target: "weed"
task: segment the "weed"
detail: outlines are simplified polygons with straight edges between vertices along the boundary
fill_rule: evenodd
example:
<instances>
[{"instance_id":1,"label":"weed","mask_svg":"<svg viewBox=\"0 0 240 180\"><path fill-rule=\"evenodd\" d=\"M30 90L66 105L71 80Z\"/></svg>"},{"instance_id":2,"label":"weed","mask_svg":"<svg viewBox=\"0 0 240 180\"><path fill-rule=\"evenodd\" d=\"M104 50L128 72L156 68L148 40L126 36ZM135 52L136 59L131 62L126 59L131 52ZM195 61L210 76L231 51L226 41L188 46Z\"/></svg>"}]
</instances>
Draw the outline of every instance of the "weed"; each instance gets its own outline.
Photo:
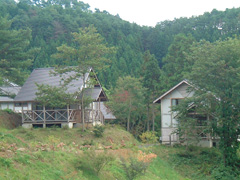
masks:
<instances>
[{"instance_id":1,"label":"weed","mask_svg":"<svg viewBox=\"0 0 240 180\"><path fill-rule=\"evenodd\" d=\"M98 175L101 170L110 162L114 160L114 157L112 155L108 154L104 153L106 152L97 153L93 150L89 150L91 151L85 151L82 157L76 161L75 166L78 169L91 171L96 174Z\"/></svg>"},{"instance_id":2,"label":"weed","mask_svg":"<svg viewBox=\"0 0 240 180\"><path fill-rule=\"evenodd\" d=\"M148 168L149 163L147 163L143 161L139 161L136 159L132 157L131 159L130 157L130 161L129 163L123 158L121 158L121 164L127 179L130 180L132 180L139 176L144 175L146 172L147 166Z\"/></svg>"},{"instance_id":3,"label":"weed","mask_svg":"<svg viewBox=\"0 0 240 180\"><path fill-rule=\"evenodd\" d=\"M158 139L157 135L156 137L156 132L148 131L143 133L139 136L141 140L143 143L157 143Z\"/></svg>"},{"instance_id":4,"label":"weed","mask_svg":"<svg viewBox=\"0 0 240 180\"><path fill-rule=\"evenodd\" d=\"M6 167L10 167L12 163L11 159L8 159L0 157L0 166Z\"/></svg>"},{"instance_id":5,"label":"weed","mask_svg":"<svg viewBox=\"0 0 240 180\"><path fill-rule=\"evenodd\" d=\"M94 131L94 136L97 137L103 137L104 129L104 127L99 125L95 125L97 126L94 126L93 133Z\"/></svg>"},{"instance_id":6,"label":"weed","mask_svg":"<svg viewBox=\"0 0 240 180\"><path fill-rule=\"evenodd\" d=\"M36 137L33 132L29 131L25 134L26 139L30 140L35 138Z\"/></svg>"},{"instance_id":7,"label":"weed","mask_svg":"<svg viewBox=\"0 0 240 180\"><path fill-rule=\"evenodd\" d=\"M13 110L6 108L8 109L4 109L3 111L8 113L9 114L14 114Z\"/></svg>"},{"instance_id":8,"label":"weed","mask_svg":"<svg viewBox=\"0 0 240 180\"><path fill-rule=\"evenodd\" d=\"M17 155L18 156L14 158L14 162L15 160L17 162L25 165L30 164L30 161L31 157L30 156L26 154L22 155L18 153Z\"/></svg>"},{"instance_id":9,"label":"weed","mask_svg":"<svg viewBox=\"0 0 240 180\"><path fill-rule=\"evenodd\" d=\"M95 144L92 139L91 140L87 140L83 142L82 146L84 146L88 145L93 146Z\"/></svg>"}]
</instances>

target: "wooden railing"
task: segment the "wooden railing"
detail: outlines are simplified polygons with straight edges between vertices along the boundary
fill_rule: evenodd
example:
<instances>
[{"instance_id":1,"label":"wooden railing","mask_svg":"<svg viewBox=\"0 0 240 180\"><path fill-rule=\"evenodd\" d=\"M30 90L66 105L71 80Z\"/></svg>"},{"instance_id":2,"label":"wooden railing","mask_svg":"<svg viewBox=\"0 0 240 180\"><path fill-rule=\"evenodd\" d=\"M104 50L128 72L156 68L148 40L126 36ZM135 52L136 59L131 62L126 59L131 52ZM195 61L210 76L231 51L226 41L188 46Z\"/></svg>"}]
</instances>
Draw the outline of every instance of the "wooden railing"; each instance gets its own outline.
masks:
<instances>
[{"instance_id":1,"label":"wooden railing","mask_svg":"<svg viewBox=\"0 0 240 180\"><path fill-rule=\"evenodd\" d=\"M76 115L79 110L71 109L62 109L58 110L23 110L22 113L22 123L31 123L36 122L36 123L50 122L54 122L58 121L63 122L71 122L76 121Z\"/></svg>"},{"instance_id":2,"label":"wooden railing","mask_svg":"<svg viewBox=\"0 0 240 180\"><path fill-rule=\"evenodd\" d=\"M81 122L80 117L81 117L80 113L78 114L81 110L71 109L60 109L58 110L23 110L22 113L22 123L38 123L57 122ZM85 122L88 123L99 123L103 124L104 122L104 117L101 111L97 110L87 109L86 108L84 112Z\"/></svg>"}]
</instances>

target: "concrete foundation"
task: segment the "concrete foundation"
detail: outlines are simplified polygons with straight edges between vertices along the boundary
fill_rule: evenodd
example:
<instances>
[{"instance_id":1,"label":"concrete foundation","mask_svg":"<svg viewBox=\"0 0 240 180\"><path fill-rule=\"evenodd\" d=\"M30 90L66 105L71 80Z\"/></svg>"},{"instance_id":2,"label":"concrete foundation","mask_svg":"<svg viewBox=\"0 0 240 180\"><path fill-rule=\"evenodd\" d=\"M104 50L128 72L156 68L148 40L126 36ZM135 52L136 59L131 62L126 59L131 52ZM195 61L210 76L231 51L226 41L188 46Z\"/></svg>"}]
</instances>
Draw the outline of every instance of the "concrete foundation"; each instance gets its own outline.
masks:
<instances>
[{"instance_id":1,"label":"concrete foundation","mask_svg":"<svg viewBox=\"0 0 240 180\"><path fill-rule=\"evenodd\" d=\"M28 124L24 123L23 125L22 123L22 127L28 129L32 128L34 126L32 124Z\"/></svg>"},{"instance_id":2,"label":"concrete foundation","mask_svg":"<svg viewBox=\"0 0 240 180\"><path fill-rule=\"evenodd\" d=\"M61 127L64 128L62 127L67 127L71 129L73 128L73 123L69 122L70 123L61 123Z\"/></svg>"}]
</instances>

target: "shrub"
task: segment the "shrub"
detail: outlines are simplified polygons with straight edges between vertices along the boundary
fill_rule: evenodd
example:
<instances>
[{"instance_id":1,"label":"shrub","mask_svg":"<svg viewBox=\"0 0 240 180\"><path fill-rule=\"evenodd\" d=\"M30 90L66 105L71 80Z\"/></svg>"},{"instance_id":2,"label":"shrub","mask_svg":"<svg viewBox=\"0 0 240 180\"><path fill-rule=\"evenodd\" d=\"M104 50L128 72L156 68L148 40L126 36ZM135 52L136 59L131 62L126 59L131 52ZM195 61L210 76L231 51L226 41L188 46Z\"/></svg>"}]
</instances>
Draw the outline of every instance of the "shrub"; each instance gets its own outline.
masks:
<instances>
[{"instance_id":1,"label":"shrub","mask_svg":"<svg viewBox=\"0 0 240 180\"><path fill-rule=\"evenodd\" d=\"M8 113L9 114L14 114L13 110L6 108L8 109L4 109L3 111Z\"/></svg>"},{"instance_id":2,"label":"shrub","mask_svg":"<svg viewBox=\"0 0 240 180\"><path fill-rule=\"evenodd\" d=\"M132 180L139 176L144 175L149 164L150 163L147 163L143 161L138 161L138 160L134 158L130 158L130 162L129 163L124 160L126 159L121 158L121 164L127 179L130 180Z\"/></svg>"},{"instance_id":3,"label":"shrub","mask_svg":"<svg viewBox=\"0 0 240 180\"><path fill-rule=\"evenodd\" d=\"M100 153L101 152L97 153L94 151L95 150L85 151L82 157L76 161L75 166L77 169L86 170L92 171L98 175L101 170L110 162L114 160L114 157L111 155L104 152Z\"/></svg>"},{"instance_id":4,"label":"shrub","mask_svg":"<svg viewBox=\"0 0 240 180\"><path fill-rule=\"evenodd\" d=\"M99 125L95 125L97 126L94 126L94 130L93 130L95 138L96 137L103 137L104 129L104 127Z\"/></svg>"},{"instance_id":5,"label":"shrub","mask_svg":"<svg viewBox=\"0 0 240 180\"><path fill-rule=\"evenodd\" d=\"M236 180L240 177L237 178L237 174L230 168L232 167L225 167L223 164L218 167L213 169L212 173L212 177L217 180Z\"/></svg>"},{"instance_id":6,"label":"shrub","mask_svg":"<svg viewBox=\"0 0 240 180\"><path fill-rule=\"evenodd\" d=\"M158 141L158 137L156 136L156 132L149 131L145 131L147 132L141 133L143 134L139 136L140 138L143 143L156 143Z\"/></svg>"}]
</instances>

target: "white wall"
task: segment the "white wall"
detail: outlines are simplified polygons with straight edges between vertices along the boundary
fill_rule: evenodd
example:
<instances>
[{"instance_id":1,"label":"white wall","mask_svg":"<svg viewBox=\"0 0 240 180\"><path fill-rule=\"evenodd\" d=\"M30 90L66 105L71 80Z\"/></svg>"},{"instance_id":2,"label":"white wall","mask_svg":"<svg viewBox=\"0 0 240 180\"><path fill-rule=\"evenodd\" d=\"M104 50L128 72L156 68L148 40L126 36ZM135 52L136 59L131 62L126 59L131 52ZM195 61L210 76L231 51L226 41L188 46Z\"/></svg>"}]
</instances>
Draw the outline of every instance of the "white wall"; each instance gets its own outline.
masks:
<instances>
[{"instance_id":1,"label":"white wall","mask_svg":"<svg viewBox=\"0 0 240 180\"><path fill-rule=\"evenodd\" d=\"M14 109L15 112L20 112L23 110L21 109L26 110L32 110L32 102L27 102L27 106L22 106L24 107L19 106L15 106Z\"/></svg>"},{"instance_id":2,"label":"white wall","mask_svg":"<svg viewBox=\"0 0 240 180\"><path fill-rule=\"evenodd\" d=\"M14 103L12 102L1 102L0 104L0 108L1 110L8 109L14 110Z\"/></svg>"},{"instance_id":3,"label":"white wall","mask_svg":"<svg viewBox=\"0 0 240 180\"><path fill-rule=\"evenodd\" d=\"M177 122L175 118L176 113L171 112L171 100L174 99L182 99L188 97L192 97L194 92L188 92L188 87L190 86L184 83L171 92L163 98L161 100L161 119L162 127L161 131L162 135L162 139L163 143L168 143L171 135L171 141L177 141L178 139L177 135L175 134L171 134L174 132L177 125Z\"/></svg>"}]
</instances>

